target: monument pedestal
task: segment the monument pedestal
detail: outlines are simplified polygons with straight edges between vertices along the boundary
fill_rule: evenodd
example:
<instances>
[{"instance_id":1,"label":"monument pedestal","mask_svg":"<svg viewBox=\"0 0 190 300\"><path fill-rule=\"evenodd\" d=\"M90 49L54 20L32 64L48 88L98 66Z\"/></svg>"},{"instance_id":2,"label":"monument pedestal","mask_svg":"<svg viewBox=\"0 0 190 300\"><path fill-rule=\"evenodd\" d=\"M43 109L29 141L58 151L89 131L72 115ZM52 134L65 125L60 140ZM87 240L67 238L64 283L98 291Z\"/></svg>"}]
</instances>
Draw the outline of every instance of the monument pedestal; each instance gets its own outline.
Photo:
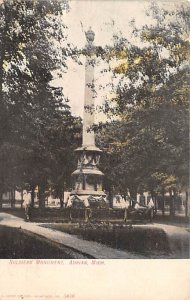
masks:
<instances>
[{"instance_id":1,"label":"monument pedestal","mask_svg":"<svg viewBox=\"0 0 190 300\"><path fill-rule=\"evenodd\" d=\"M95 146L87 146L76 149L78 156L78 162L77 169L72 173L73 183L73 187L70 198L74 201L76 197L76 199L83 201L85 207L90 207L90 201L97 201L101 199L106 196L102 189L102 178L104 174L98 169L99 162L100 160L101 150Z\"/></svg>"}]
</instances>

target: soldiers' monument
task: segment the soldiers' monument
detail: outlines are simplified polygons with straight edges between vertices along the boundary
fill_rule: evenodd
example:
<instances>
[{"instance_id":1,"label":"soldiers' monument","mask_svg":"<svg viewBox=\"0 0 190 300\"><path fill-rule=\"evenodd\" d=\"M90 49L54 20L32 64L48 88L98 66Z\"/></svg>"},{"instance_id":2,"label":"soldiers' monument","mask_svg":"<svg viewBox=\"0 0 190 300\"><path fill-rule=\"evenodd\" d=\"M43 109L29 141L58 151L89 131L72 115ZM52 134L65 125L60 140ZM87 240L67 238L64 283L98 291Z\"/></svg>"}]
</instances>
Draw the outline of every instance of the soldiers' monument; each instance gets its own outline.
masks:
<instances>
[{"instance_id":1,"label":"soldiers' monument","mask_svg":"<svg viewBox=\"0 0 190 300\"><path fill-rule=\"evenodd\" d=\"M78 162L77 169L72 173L73 183L73 189L70 198L71 202L78 201L82 201L85 207L89 206L89 199L93 199L97 201L105 195L102 189L102 181L103 173L98 169L101 153L102 152L95 144L95 135L92 129L94 122L94 108L95 104L94 79L95 55L95 47L93 43L94 41L95 33L90 29L85 33L87 42L85 49L86 54L85 71L85 95L84 104L83 127L83 134L82 147L75 150L78 155Z\"/></svg>"}]
</instances>

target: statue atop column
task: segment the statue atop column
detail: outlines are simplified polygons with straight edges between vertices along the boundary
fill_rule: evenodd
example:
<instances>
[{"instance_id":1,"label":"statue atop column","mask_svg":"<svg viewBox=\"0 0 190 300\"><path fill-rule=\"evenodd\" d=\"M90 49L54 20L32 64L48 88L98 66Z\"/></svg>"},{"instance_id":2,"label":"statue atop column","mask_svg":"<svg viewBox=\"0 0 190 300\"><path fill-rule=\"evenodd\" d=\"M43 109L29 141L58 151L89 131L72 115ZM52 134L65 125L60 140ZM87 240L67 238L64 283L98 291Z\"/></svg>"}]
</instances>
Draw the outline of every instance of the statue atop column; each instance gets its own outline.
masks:
<instances>
[{"instance_id":1,"label":"statue atop column","mask_svg":"<svg viewBox=\"0 0 190 300\"><path fill-rule=\"evenodd\" d=\"M92 31L91 26L87 32L85 32L87 43L87 48L91 48L95 46L93 44L95 36L95 33Z\"/></svg>"}]
</instances>

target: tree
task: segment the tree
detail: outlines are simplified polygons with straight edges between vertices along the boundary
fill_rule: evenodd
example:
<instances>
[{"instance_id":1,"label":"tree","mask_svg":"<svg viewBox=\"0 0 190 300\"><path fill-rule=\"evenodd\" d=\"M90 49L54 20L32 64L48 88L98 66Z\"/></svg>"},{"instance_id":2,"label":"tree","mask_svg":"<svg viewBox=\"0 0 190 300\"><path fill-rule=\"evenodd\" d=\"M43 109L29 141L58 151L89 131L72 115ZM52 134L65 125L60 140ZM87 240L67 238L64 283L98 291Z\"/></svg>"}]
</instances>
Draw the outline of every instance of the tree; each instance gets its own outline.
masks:
<instances>
[{"instance_id":1,"label":"tree","mask_svg":"<svg viewBox=\"0 0 190 300\"><path fill-rule=\"evenodd\" d=\"M72 138L75 133L75 127L76 119L71 116L70 109L67 102L63 95L63 90L59 88L54 88L51 86L52 72L58 68L65 69L67 56L74 54L68 45L66 50L62 45L62 41L65 39L64 32L65 27L63 21L62 14L66 8L67 1L50 0L52 1L5 1L0 7L0 12L2 16L2 21L0 29L0 35L2 48L0 54L1 71L0 76L0 96L2 109L0 115L0 123L4 129L1 133L0 164L0 185L1 193L11 188L27 186L33 190L37 184L40 190L41 199L40 204L44 207L44 198L45 190L50 179L52 179L57 171L56 166L60 164L59 169L61 173L67 173L68 167L65 167L63 158L75 142L68 138L73 130ZM62 155L58 155L58 149L54 148L55 144L53 139L61 143L63 152ZM11 154L14 148L14 155Z\"/></svg>"},{"instance_id":2,"label":"tree","mask_svg":"<svg viewBox=\"0 0 190 300\"><path fill-rule=\"evenodd\" d=\"M141 48L130 44L125 38L118 38L113 50L107 48L108 58L118 60L119 65L113 69L114 76L118 76L120 80L115 90L116 97L112 101L111 107L107 102L106 111L117 117L117 122L107 124L107 129L103 128L103 134L101 133L100 141L106 148L111 149L109 157L110 165L106 161L105 172L113 183L123 193L129 188L134 198L138 188L155 189L163 182L163 187L167 178L175 178L175 182L178 187L187 187L188 177L188 153L189 149L188 140L189 115L188 112L188 98L189 88L188 83L189 79L187 69L187 63L189 55L189 41L184 37L180 18L180 24L176 22L174 17L177 15L184 21L184 11L180 9L173 12L162 11L153 7L151 10L156 20L155 26L145 26L138 32L134 26L134 33L141 37Z\"/></svg>"},{"instance_id":3,"label":"tree","mask_svg":"<svg viewBox=\"0 0 190 300\"><path fill-rule=\"evenodd\" d=\"M53 159L51 163L51 173L49 177L49 186L55 197L59 198L61 206L63 206L63 202L64 190L70 188L72 184L71 181L71 174L74 169L76 165L76 156L74 150L81 145L82 137L82 124L80 118L75 118L69 114L64 115L64 121L58 120L50 130L48 134L48 144L50 148L50 152L53 154Z\"/></svg>"}]
</instances>

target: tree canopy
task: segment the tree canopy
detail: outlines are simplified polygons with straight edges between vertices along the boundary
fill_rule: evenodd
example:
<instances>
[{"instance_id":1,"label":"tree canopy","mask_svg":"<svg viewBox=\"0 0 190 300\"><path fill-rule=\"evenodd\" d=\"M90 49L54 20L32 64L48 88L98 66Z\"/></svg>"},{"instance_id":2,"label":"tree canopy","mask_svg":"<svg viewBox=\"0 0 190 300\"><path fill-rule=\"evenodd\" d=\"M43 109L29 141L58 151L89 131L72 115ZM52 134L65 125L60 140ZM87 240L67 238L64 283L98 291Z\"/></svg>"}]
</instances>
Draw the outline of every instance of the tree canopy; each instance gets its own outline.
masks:
<instances>
[{"instance_id":1,"label":"tree canopy","mask_svg":"<svg viewBox=\"0 0 190 300\"><path fill-rule=\"evenodd\" d=\"M63 14L69 9L67 1L52 0L48 1L34 1L15 0L11 1L4 1L0 6L1 21L0 30L1 47L0 52L0 124L2 129L0 139L0 187L1 193L9 189L26 187L30 190L38 186L42 193L41 205L44 206L44 192L50 187L56 189L58 196L62 196L64 184L68 184L73 160L72 151L78 144L81 138L81 119L72 117L68 101L64 97L63 88L55 88L50 84L53 77L52 72L66 69L66 60L68 55L72 56L72 50L67 44L67 54L61 43L66 39Z\"/></svg>"},{"instance_id":2,"label":"tree canopy","mask_svg":"<svg viewBox=\"0 0 190 300\"><path fill-rule=\"evenodd\" d=\"M99 137L99 142L102 147L109 150L103 166L104 170L110 184L118 191L126 194L128 189L135 198L136 191L145 190L156 191L162 189L177 189L188 188L188 161L189 145L188 141L189 123L189 106L188 102L189 92L189 77L188 64L190 52L188 36L189 26L188 20L189 10L183 6L174 11L167 11L153 5L149 11L155 23L137 30L133 21L133 33L138 37L140 42L139 46L133 45L125 37L117 37L114 47L107 47L103 54L109 64L109 68L115 77L119 77L119 82L114 88L115 97L110 102L106 100L105 111L117 119L113 122L109 122L103 128ZM110 63L113 59L119 63L111 69Z\"/></svg>"}]
</instances>

